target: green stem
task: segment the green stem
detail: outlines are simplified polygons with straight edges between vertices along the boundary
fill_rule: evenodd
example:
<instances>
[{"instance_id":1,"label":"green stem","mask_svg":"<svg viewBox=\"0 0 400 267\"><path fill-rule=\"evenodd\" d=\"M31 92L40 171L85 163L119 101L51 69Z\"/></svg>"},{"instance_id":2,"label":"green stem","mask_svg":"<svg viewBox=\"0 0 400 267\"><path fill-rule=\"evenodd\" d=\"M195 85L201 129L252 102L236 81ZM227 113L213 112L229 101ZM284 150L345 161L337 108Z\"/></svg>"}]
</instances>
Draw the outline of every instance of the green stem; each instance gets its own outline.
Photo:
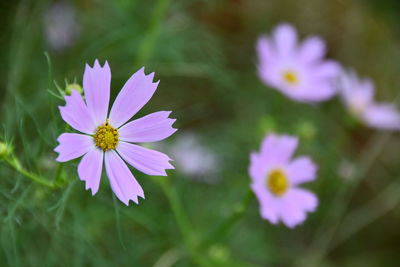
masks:
<instances>
[{"instance_id":1,"label":"green stem","mask_svg":"<svg viewBox=\"0 0 400 267\"><path fill-rule=\"evenodd\" d=\"M186 242L191 244L193 242L191 241L190 228L189 223L186 215L183 210L182 206L181 206L176 194L176 191L172 188L168 179L155 179L160 186L163 192L167 198L170 204L176 220L181 232L183 237L186 241Z\"/></svg>"},{"instance_id":2,"label":"green stem","mask_svg":"<svg viewBox=\"0 0 400 267\"><path fill-rule=\"evenodd\" d=\"M6 162L18 172L20 173L29 179L40 184L53 189L57 187L55 183L49 181L38 175L31 172L30 172L23 167L19 161L15 156L10 156L5 159Z\"/></svg>"},{"instance_id":3,"label":"green stem","mask_svg":"<svg viewBox=\"0 0 400 267\"><path fill-rule=\"evenodd\" d=\"M63 169L64 165L63 163L59 163L57 168L55 176L53 180L53 184L58 184L64 182L65 184L65 178L63 176Z\"/></svg>"},{"instance_id":4,"label":"green stem","mask_svg":"<svg viewBox=\"0 0 400 267\"><path fill-rule=\"evenodd\" d=\"M151 54L160 29L162 23L169 5L169 0L158 0L154 7L150 24L147 33L142 42L138 50L136 61L135 63L140 67L144 65Z\"/></svg>"},{"instance_id":5,"label":"green stem","mask_svg":"<svg viewBox=\"0 0 400 267\"><path fill-rule=\"evenodd\" d=\"M224 219L211 233L208 238L204 240L201 247L207 247L214 243L215 243L224 238L228 235L231 230L236 224L243 216L247 210L253 198L253 193L249 188L240 202L236 204L234 208L232 209L231 214Z\"/></svg>"},{"instance_id":6,"label":"green stem","mask_svg":"<svg viewBox=\"0 0 400 267\"><path fill-rule=\"evenodd\" d=\"M153 180L160 186L168 201L170 205L179 229L181 233L183 239L193 259L198 265L203 266L205 265L205 261L200 257L198 252L194 241L190 232L191 228L189 221L179 200L177 194L176 190L172 187L168 179L159 179L159 177L154 177Z\"/></svg>"}]
</instances>

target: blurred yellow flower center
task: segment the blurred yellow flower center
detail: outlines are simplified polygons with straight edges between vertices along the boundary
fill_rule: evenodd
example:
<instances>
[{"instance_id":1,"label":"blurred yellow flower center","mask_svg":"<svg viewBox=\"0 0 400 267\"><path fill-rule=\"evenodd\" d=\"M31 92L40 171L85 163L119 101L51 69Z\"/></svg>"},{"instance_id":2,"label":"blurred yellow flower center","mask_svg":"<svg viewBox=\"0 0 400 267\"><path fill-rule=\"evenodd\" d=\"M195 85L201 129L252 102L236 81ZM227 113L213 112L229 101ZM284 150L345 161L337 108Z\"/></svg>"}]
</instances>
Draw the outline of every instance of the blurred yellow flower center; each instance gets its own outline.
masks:
<instances>
[{"instance_id":1,"label":"blurred yellow flower center","mask_svg":"<svg viewBox=\"0 0 400 267\"><path fill-rule=\"evenodd\" d=\"M283 79L288 83L292 85L294 85L298 84L299 80L298 77L295 72L288 70L283 73Z\"/></svg>"},{"instance_id":2,"label":"blurred yellow flower center","mask_svg":"<svg viewBox=\"0 0 400 267\"><path fill-rule=\"evenodd\" d=\"M117 145L119 140L118 135L118 131L117 129L112 127L108 122L106 122L98 127L94 136L95 143L97 147L98 147L104 151L115 149Z\"/></svg>"},{"instance_id":3,"label":"blurred yellow flower center","mask_svg":"<svg viewBox=\"0 0 400 267\"><path fill-rule=\"evenodd\" d=\"M284 194L287 190L289 186L289 182L285 173L280 169L275 169L268 174L267 181L266 181L268 189L275 195L280 196Z\"/></svg>"}]
</instances>

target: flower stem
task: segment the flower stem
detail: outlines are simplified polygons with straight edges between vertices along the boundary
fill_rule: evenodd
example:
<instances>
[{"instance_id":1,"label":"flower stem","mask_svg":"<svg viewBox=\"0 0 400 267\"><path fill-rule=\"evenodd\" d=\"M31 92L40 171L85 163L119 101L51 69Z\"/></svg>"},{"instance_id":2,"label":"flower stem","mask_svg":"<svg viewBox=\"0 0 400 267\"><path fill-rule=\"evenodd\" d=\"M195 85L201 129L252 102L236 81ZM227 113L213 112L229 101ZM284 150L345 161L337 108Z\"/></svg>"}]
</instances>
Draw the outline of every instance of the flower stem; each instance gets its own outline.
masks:
<instances>
[{"instance_id":1,"label":"flower stem","mask_svg":"<svg viewBox=\"0 0 400 267\"><path fill-rule=\"evenodd\" d=\"M34 173L30 172L23 167L18 159L14 156L7 156L5 160L8 164L18 172L20 173L29 179L37 183L53 189L57 187L56 184L45 179L41 176Z\"/></svg>"},{"instance_id":2,"label":"flower stem","mask_svg":"<svg viewBox=\"0 0 400 267\"><path fill-rule=\"evenodd\" d=\"M180 202L176 191L171 185L169 179L159 179L157 176L152 179L160 186L168 201L170 205L176 221L184 242L188 249L191 256L196 263L200 266L205 266L205 260L200 257L190 231L191 227L188 219Z\"/></svg>"},{"instance_id":3,"label":"flower stem","mask_svg":"<svg viewBox=\"0 0 400 267\"><path fill-rule=\"evenodd\" d=\"M243 216L247 210L250 204L253 197L253 193L249 188L243 197L241 201L236 204L233 208L229 216L226 217L209 235L202 243L201 247L205 248L213 244L226 237L230 231L235 225Z\"/></svg>"}]
</instances>

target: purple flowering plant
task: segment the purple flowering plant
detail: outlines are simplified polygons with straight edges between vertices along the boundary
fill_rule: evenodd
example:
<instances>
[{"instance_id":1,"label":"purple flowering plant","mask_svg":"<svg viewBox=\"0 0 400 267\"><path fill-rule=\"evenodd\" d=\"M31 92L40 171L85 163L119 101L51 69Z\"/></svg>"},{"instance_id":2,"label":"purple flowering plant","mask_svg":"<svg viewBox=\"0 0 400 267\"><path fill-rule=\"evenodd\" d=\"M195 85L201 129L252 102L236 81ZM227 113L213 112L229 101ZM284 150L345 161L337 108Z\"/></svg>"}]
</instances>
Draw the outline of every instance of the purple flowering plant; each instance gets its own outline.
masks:
<instances>
[{"instance_id":1,"label":"purple flowering plant","mask_svg":"<svg viewBox=\"0 0 400 267\"><path fill-rule=\"evenodd\" d=\"M91 189L93 196L98 191L104 162L106 171L112 190L123 203L128 205L130 200L138 204L138 197L144 198L144 191L127 166L125 162L144 173L151 175L157 175L166 176L166 170L175 168L169 163L171 159L163 153L140 146L135 143L160 141L172 135L177 130L171 127L175 120L168 118L170 111L159 111L135 120L128 122L151 98L157 89L159 82L153 82L154 73L146 75L143 68L134 73L120 91L109 112L111 77L111 71L107 61L102 68L96 59L93 68L87 65L83 76L83 87L85 99L74 89L70 96L65 96L66 105L59 107L61 115L65 122L81 133L63 133L58 138L59 145L54 149L59 154L57 161L63 162L82 157L78 167L78 173L81 180L85 181L87 189Z\"/></svg>"},{"instance_id":2,"label":"purple flowering plant","mask_svg":"<svg viewBox=\"0 0 400 267\"><path fill-rule=\"evenodd\" d=\"M279 91L294 101L314 103L328 100L336 94L335 80L338 76L340 72L340 67L338 63L332 60L325 60L326 48L325 42L318 36L309 37L302 42L298 42L298 37L296 29L291 24L281 24L275 27L271 35L263 35L258 39L256 47L258 56L258 73L261 80L267 85Z\"/></svg>"},{"instance_id":3,"label":"purple flowering plant","mask_svg":"<svg viewBox=\"0 0 400 267\"><path fill-rule=\"evenodd\" d=\"M291 160L298 145L298 138L293 136L269 134L263 140L260 151L251 153L249 170L249 174L251 178L251 187L258 199L260 207L260 213L262 218L268 220L271 224L276 224L281 221L287 226L292 228L305 221L307 212L314 212L318 205L318 200L316 196L309 191L299 187L301 184L315 180L317 168L314 162L307 156L300 156Z\"/></svg>"}]
</instances>

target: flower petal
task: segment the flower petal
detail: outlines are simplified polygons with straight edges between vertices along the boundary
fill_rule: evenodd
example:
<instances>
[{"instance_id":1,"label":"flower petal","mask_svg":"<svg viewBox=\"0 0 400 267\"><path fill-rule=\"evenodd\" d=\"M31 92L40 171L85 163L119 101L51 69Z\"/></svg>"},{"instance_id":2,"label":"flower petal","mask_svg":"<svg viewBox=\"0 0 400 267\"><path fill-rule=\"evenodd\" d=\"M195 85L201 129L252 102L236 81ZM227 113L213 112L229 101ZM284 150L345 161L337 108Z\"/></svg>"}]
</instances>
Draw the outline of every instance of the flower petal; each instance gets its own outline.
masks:
<instances>
[{"instance_id":1,"label":"flower petal","mask_svg":"<svg viewBox=\"0 0 400 267\"><path fill-rule=\"evenodd\" d=\"M250 177L253 182L258 184L265 185L265 183L267 171L270 166L268 166L268 162L264 161L262 156L255 152L252 152L250 156L250 160L249 173Z\"/></svg>"},{"instance_id":2,"label":"flower petal","mask_svg":"<svg viewBox=\"0 0 400 267\"><path fill-rule=\"evenodd\" d=\"M278 136L274 134L269 134L264 140L262 144L261 149L260 155L263 157L263 161L266 163L278 164L282 164L286 163L290 159L298 145L298 138L293 136L283 135Z\"/></svg>"},{"instance_id":3,"label":"flower petal","mask_svg":"<svg viewBox=\"0 0 400 267\"><path fill-rule=\"evenodd\" d=\"M277 224L279 219L278 214L276 200L269 194L265 188L265 186L258 185L256 184L252 184L251 188L255 194L260 204L260 213L262 218L267 220L271 222L273 224Z\"/></svg>"},{"instance_id":4,"label":"flower petal","mask_svg":"<svg viewBox=\"0 0 400 267\"><path fill-rule=\"evenodd\" d=\"M296 204L298 209L307 212L311 212L315 211L318 205L318 199L315 194L307 190L299 188L291 188L287 193L287 197L291 199L292 202Z\"/></svg>"},{"instance_id":5,"label":"flower petal","mask_svg":"<svg viewBox=\"0 0 400 267\"><path fill-rule=\"evenodd\" d=\"M109 181L112 189L120 201L121 200L128 207L130 199L131 200L138 204L138 195L144 199L144 194L143 190L140 185L136 180L131 172L128 167L118 155L115 151L111 150L105 153L105 166Z\"/></svg>"},{"instance_id":6,"label":"flower petal","mask_svg":"<svg viewBox=\"0 0 400 267\"><path fill-rule=\"evenodd\" d=\"M366 123L372 127L389 130L400 130L400 112L397 111L395 106L391 104L372 104L366 108L365 112L363 116Z\"/></svg>"},{"instance_id":7,"label":"flower petal","mask_svg":"<svg viewBox=\"0 0 400 267\"><path fill-rule=\"evenodd\" d=\"M265 36L261 36L258 40L256 48L258 55L258 65L257 67L259 76L266 85L275 87L279 87L281 78L279 74L278 68L276 66L279 62L279 56L275 50L275 48L273 44L269 38Z\"/></svg>"},{"instance_id":8,"label":"flower petal","mask_svg":"<svg viewBox=\"0 0 400 267\"><path fill-rule=\"evenodd\" d=\"M121 157L131 165L135 168L144 173L150 175L156 175L165 176L167 175L165 171L167 169L175 169L169 162L171 159L166 155L160 152L142 147L140 146L124 142L120 142L118 145L117 150Z\"/></svg>"},{"instance_id":9,"label":"flower petal","mask_svg":"<svg viewBox=\"0 0 400 267\"><path fill-rule=\"evenodd\" d=\"M300 48L299 55L301 61L305 63L310 63L315 62L323 57L326 51L326 47L324 41L320 38L316 36L311 36L313 37L308 37L302 44Z\"/></svg>"},{"instance_id":10,"label":"flower petal","mask_svg":"<svg viewBox=\"0 0 400 267\"><path fill-rule=\"evenodd\" d=\"M287 173L289 177L291 184L296 185L312 181L316 178L316 172L317 168L315 164L309 157L303 156L304 157L299 157L295 159L290 163L288 165L286 168Z\"/></svg>"},{"instance_id":11,"label":"flower petal","mask_svg":"<svg viewBox=\"0 0 400 267\"><path fill-rule=\"evenodd\" d=\"M94 133L96 126L92 117L86 105L83 100L82 96L76 91L73 89L70 96L65 96L66 106L60 106L59 109L62 117L65 122L75 129L81 132L85 133L90 134Z\"/></svg>"},{"instance_id":12,"label":"flower petal","mask_svg":"<svg viewBox=\"0 0 400 267\"><path fill-rule=\"evenodd\" d=\"M99 188L102 170L103 160L103 156L104 152L96 148L92 148L88 153L86 153L83 157L78 166L78 173L81 181L85 181L85 189L91 189L92 195L96 194Z\"/></svg>"},{"instance_id":13,"label":"flower petal","mask_svg":"<svg viewBox=\"0 0 400 267\"><path fill-rule=\"evenodd\" d=\"M291 25L289 24L279 24L275 29L273 33L274 38L276 47L279 52L282 56L291 56L293 52L295 52L296 47L297 43L297 32L295 28Z\"/></svg>"},{"instance_id":14,"label":"flower petal","mask_svg":"<svg viewBox=\"0 0 400 267\"><path fill-rule=\"evenodd\" d=\"M135 120L128 123L123 126L119 129L119 135L121 140L131 142L153 142L162 140L172 135L178 129L172 128L172 124L177 120L168 118L171 111L159 111L161 112L156 112Z\"/></svg>"},{"instance_id":15,"label":"flower petal","mask_svg":"<svg viewBox=\"0 0 400 267\"><path fill-rule=\"evenodd\" d=\"M92 115L97 126L106 121L109 103L110 94L111 72L107 60L102 68L97 59L94 64L93 68L86 64L83 80L83 87L85 95L87 106L89 111Z\"/></svg>"},{"instance_id":16,"label":"flower petal","mask_svg":"<svg viewBox=\"0 0 400 267\"><path fill-rule=\"evenodd\" d=\"M273 45L270 40L267 36L261 36L258 40L256 45L256 49L258 53L259 59L260 64L268 63L269 64L273 64L270 61L274 60L276 56L276 51L275 53Z\"/></svg>"},{"instance_id":17,"label":"flower petal","mask_svg":"<svg viewBox=\"0 0 400 267\"><path fill-rule=\"evenodd\" d=\"M340 95L344 102L345 102L346 106L350 106L353 101L353 98L357 98L358 97L354 97L354 93L360 91L357 89L358 79L358 78L353 71L345 72L347 71L343 70L342 71L338 79L338 86Z\"/></svg>"},{"instance_id":18,"label":"flower petal","mask_svg":"<svg viewBox=\"0 0 400 267\"><path fill-rule=\"evenodd\" d=\"M154 72L146 76L144 72L144 67L143 67L130 77L130 78L125 84L118 95L111 109L109 118L110 124L117 128L126 122L140 110L150 99L154 93L157 87L159 82L153 83Z\"/></svg>"},{"instance_id":19,"label":"flower petal","mask_svg":"<svg viewBox=\"0 0 400 267\"><path fill-rule=\"evenodd\" d=\"M282 199L282 202L280 206L280 217L282 221L287 227L292 228L304 222L306 218L306 214L303 210L298 209L295 202L291 200L287 200L287 197Z\"/></svg>"},{"instance_id":20,"label":"flower petal","mask_svg":"<svg viewBox=\"0 0 400 267\"><path fill-rule=\"evenodd\" d=\"M334 79L339 79L341 72L342 72L340 64L335 61L331 60L325 60L324 62L319 64L315 67L313 71L313 75L318 79L322 79L323 80L328 79L332 79L332 82L334 82L333 78Z\"/></svg>"},{"instance_id":21,"label":"flower petal","mask_svg":"<svg viewBox=\"0 0 400 267\"><path fill-rule=\"evenodd\" d=\"M71 133L64 133L59 136L57 140L59 144L53 151L60 153L56 160L60 162L64 162L80 157L85 154L94 147L93 138L90 136L81 134Z\"/></svg>"},{"instance_id":22,"label":"flower petal","mask_svg":"<svg viewBox=\"0 0 400 267\"><path fill-rule=\"evenodd\" d=\"M307 212L314 212L318 205L318 200L314 194L306 190L297 188L294 188L289 190L284 197L282 197L279 208L280 216L284 224L291 228L295 227L296 225L300 224L305 221Z\"/></svg>"},{"instance_id":23,"label":"flower petal","mask_svg":"<svg viewBox=\"0 0 400 267\"><path fill-rule=\"evenodd\" d=\"M337 93L337 88L334 83L334 79L324 79L324 80L313 77L310 77L309 81L303 85L298 87L297 90L286 91L286 94L291 98L297 101L307 103L313 103L327 100L332 97Z\"/></svg>"}]
</instances>

